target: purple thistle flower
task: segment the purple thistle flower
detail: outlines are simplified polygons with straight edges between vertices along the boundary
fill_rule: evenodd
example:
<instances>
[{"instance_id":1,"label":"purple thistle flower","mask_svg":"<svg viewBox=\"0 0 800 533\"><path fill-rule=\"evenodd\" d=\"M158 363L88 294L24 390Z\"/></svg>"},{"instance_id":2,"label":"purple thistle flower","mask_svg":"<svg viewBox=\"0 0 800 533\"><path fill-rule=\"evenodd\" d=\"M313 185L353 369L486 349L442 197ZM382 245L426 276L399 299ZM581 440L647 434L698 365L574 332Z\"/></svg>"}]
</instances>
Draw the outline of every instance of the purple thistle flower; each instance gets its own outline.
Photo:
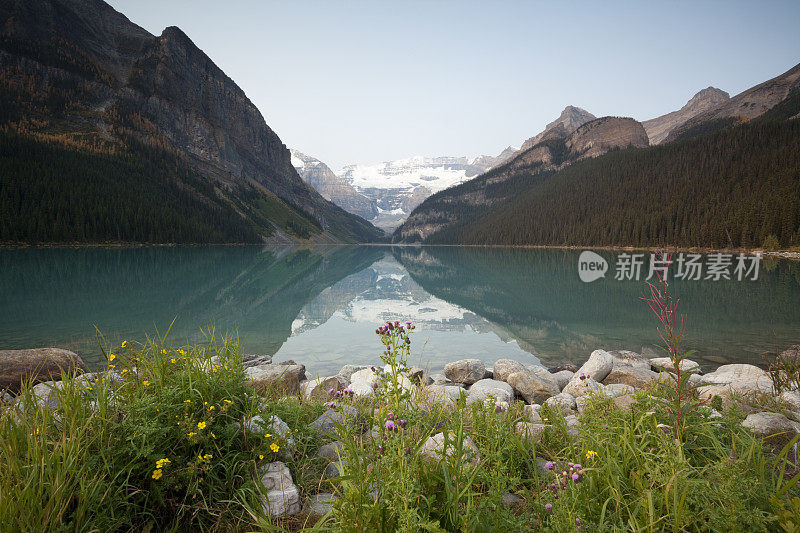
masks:
<instances>
[{"instance_id":1,"label":"purple thistle flower","mask_svg":"<svg viewBox=\"0 0 800 533\"><path fill-rule=\"evenodd\" d=\"M387 420L385 424L385 428L389 431L390 431L394 430L395 426L394 422L390 420Z\"/></svg>"},{"instance_id":2,"label":"purple thistle flower","mask_svg":"<svg viewBox=\"0 0 800 533\"><path fill-rule=\"evenodd\" d=\"M577 527L581 527L581 523L580 518L576 518L576 525Z\"/></svg>"},{"instance_id":3,"label":"purple thistle flower","mask_svg":"<svg viewBox=\"0 0 800 533\"><path fill-rule=\"evenodd\" d=\"M329 408L334 409L336 406L337 405L333 402L332 401L329 405Z\"/></svg>"},{"instance_id":4,"label":"purple thistle flower","mask_svg":"<svg viewBox=\"0 0 800 533\"><path fill-rule=\"evenodd\" d=\"M404 428L407 423L407 421L405 419L401 419L399 422L400 426Z\"/></svg>"},{"instance_id":5,"label":"purple thistle flower","mask_svg":"<svg viewBox=\"0 0 800 533\"><path fill-rule=\"evenodd\" d=\"M574 482L579 480L579 475L576 473L571 476Z\"/></svg>"},{"instance_id":6,"label":"purple thistle flower","mask_svg":"<svg viewBox=\"0 0 800 533\"><path fill-rule=\"evenodd\" d=\"M548 461L545 465L545 467L549 470L553 470L554 466L554 463L550 461Z\"/></svg>"},{"instance_id":7,"label":"purple thistle flower","mask_svg":"<svg viewBox=\"0 0 800 533\"><path fill-rule=\"evenodd\" d=\"M332 387L329 391L329 395L333 395L335 391L334 390Z\"/></svg>"},{"instance_id":8,"label":"purple thistle flower","mask_svg":"<svg viewBox=\"0 0 800 533\"><path fill-rule=\"evenodd\" d=\"M545 506L546 510L551 513L553 508L552 504L548 503Z\"/></svg>"}]
</instances>

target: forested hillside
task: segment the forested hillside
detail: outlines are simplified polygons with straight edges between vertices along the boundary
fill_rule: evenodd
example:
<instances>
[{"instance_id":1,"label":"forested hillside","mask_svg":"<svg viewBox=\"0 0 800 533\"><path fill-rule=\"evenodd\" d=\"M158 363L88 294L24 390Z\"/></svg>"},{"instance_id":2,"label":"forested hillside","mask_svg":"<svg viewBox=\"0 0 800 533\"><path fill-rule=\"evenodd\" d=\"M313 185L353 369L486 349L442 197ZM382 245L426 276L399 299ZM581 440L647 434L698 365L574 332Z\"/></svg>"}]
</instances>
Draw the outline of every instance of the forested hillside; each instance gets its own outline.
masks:
<instances>
[{"instance_id":1,"label":"forested hillside","mask_svg":"<svg viewBox=\"0 0 800 533\"><path fill-rule=\"evenodd\" d=\"M800 245L800 120L782 120L794 107L787 103L784 111L705 135L651 148L633 148L614 151L594 159L578 162L558 172L534 174L521 168L511 181L502 184L512 199L488 211L471 205L447 205L448 213L465 213L455 223L429 237L427 243L497 244L510 245L627 245L642 246L665 245L714 247L757 247L767 242L784 247Z\"/></svg>"},{"instance_id":2,"label":"forested hillside","mask_svg":"<svg viewBox=\"0 0 800 533\"><path fill-rule=\"evenodd\" d=\"M334 205L302 181L291 164L289 151L242 90L178 28L168 26L160 36L151 35L101 0L9 0L0 3L0 225L0 242L254 242L366 242L381 239L384 233L365 220Z\"/></svg>"}]
</instances>

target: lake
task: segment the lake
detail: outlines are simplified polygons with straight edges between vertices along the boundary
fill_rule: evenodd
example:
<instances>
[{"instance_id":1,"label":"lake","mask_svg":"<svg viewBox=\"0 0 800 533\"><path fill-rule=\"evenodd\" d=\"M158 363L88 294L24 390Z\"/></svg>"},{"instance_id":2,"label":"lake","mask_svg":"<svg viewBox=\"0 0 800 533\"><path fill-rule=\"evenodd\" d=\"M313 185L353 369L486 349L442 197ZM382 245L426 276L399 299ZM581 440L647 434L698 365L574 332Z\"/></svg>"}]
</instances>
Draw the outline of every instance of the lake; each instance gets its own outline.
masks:
<instances>
[{"instance_id":1,"label":"lake","mask_svg":"<svg viewBox=\"0 0 800 533\"><path fill-rule=\"evenodd\" d=\"M616 280L615 268L624 258L615 252L597 252L609 264L605 277L587 283L579 279L577 250L442 247L345 246L309 248L220 247L40 248L0 249L0 349L58 346L78 352L91 367L103 365L97 331L109 342L138 341L165 331L175 319L169 338L176 346L203 339L200 328L214 327L218 335L237 331L246 353L273 354L275 361L293 359L306 365L311 375L335 373L343 364L378 364L381 346L373 330L385 320L413 321L418 327L412 338L412 363L438 370L448 361L474 356L490 364L501 357L550 366L565 363L581 364L595 348L626 349L659 355L657 323L641 297L649 264L646 260L639 280ZM760 263L757 279L737 279L732 266L729 279L673 280L672 293L680 298L679 311L687 316L686 348L696 350L692 357L708 368L727 362L745 362L763 365L764 353L779 351L800 342L800 262L765 257Z\"/></svg>"}]
</instances>

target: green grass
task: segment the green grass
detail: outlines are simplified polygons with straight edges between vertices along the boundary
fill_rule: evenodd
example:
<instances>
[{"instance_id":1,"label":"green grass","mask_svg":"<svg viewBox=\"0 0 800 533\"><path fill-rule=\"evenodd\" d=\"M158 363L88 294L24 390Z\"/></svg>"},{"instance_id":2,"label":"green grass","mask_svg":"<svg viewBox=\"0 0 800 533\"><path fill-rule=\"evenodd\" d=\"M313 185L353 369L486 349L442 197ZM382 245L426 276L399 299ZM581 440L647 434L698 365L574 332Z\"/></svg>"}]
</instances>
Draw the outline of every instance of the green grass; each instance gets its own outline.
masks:
<instances>
[{"instance_id":1,"label":"green grass","mask_svg":"<svg viewBox=\"0 0 800 533\"><path fill-rule=\"evenodd\" d=\"M328 405L267 390L262 398L245 384L236 339L216 340L210 331L206 343L180 350L159 339L142 346L115 347L110 371L95 383L82 376L68 376L55 393L59 407L53 410L37 403L31 387L24 388L17 406L5 409L0 417L0 517L4 531L270 531L274 530L359 531L576 531L576 518L584 531L792 531L800 516L795 463L788 447L776 455L739 425L744 415L739 409L726 410L719 419L709 419L706 407L691 419L682 444L661 427L668 419L658 403L643 393L630 411L619 410L606 397L592 397L580 418L580 435L571 434L562 416L544 408L541 414L550 425L537 440L514 433L516 423L527 419L521 402L498 411L493 403L447 406L418 393L399 396L381 393L372 398L333 398L335 405L352 404L360 410L363 425L342 424L335 436L325 438L308 426ZM319 492L335 492L334 511L320 520L298 516L273 520L262 513L257 466L275 460L286 461L304 499ZM278 435L265 436L244 431L244 423L255 414L279 417L289 425L293 446ZM317 456L320 445L333 440L342 440L343 474L337 479L323 479L328 461ZM451 455L438 462L419 454L424 441L441 431L453 446ZM579 481L560 481L569 462L582 464ZM406 420L403 430L384 429L391 410L394 421ZM467 435L479 450L476 458L462 442ZM502 504L507 493L521 499L513 506ZM544 467L544 460L557 463L552 471Z\"/></svg>"}]
</instances>

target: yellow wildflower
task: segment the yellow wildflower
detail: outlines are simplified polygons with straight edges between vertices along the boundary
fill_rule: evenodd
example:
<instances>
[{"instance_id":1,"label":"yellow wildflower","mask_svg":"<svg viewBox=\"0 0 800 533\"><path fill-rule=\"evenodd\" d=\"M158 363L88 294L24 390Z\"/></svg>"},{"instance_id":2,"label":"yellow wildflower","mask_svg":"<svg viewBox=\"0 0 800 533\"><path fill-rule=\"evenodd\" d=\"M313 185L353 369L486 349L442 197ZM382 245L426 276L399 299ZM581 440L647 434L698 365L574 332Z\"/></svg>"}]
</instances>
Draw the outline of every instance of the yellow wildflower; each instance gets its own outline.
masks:
<instances>
[{"instance_id":1,"label":"yellow wildflower","mask_svg":"<svg viewBox=\"0 0 800 533\"><path fill-rule=\"evenodd\" d=\"M586 454L586 458L589 459L593 458L598 456L597 452L596 452L593 450L588 450Z\"/></svg>"},{"instance_id":2,"label":"yellow wildflower","mask_svg":"<svg viewBox=\"0 0 800 533\"><path fill-rule=\"evenodd\" d=\"M198 433L194 432L190 432L189 434L188 432L188 437L192 437L196 435Z\"/></svg>"},{"instance_id":3,"label":"yellow wildflower","mask_svg":"<svg viewBox=\"0 0 800 533\"><path fill-rule=\"evenodd\" d=\"M161 478L163 473L162 470L163 469L157 469L155 470L154 470L151 477L155 480L157 480Z\"/></svg>"},{"instance_id":4,"label":"yellow wildflower","mask_svg":"<svg viewBox=\"0 0 800 533\"><path fill-rule=\"evenodd\" d=\"M197 427L202 430L203 429L206 427L206 422L202 421L200 422L198 422Z\"/></svg>"},{"instance_id":5,"label":"yellow wildflower","mask_svg":"<svg viewBox=\"0 0 800 533\"><path fill-rule=\"evenodd\" d=\"M209 406L208 410L211 411L213 411L215 408L216 407L212 405L210 406Z\"/></svg>"},{"instance_id":6,"label":"yellow wildflower","mask_svg":"<svg viewBox=\"0 0 800 533\"><path fill-rule=\"evenodd\" d=\"M162 469L163 467L171 462L168 458L164 458L159 460L156 462L156 468L158 469Z\"/></svg>"},{"instance_id":7,"label":"yellow wildflower","mask_svg":"<svg viewBox=\"0 0 800 533\"><path fill-rule=\"evenodd\" d=\"M191 403L191 400L189 399L185 400L184 399L184 403Z\"/></svg>"},{"instance_id":8,"label":"yellow wildflower","mask_svg":"<svg viewBox=\"0 0 800 533\"><path fill-rule=\"evenodd\" d=\"M270 448L273 452L277 453L278 452L280 448L277 444L273 442L270 446Z\"/></svg>"},{"instance_id":9,"label":"yellow wildflower","mask_svg":"<svg viewBox=\"0 0 800 533\"><path fill-rule=\"evenodd\" d=\"M169 361L173 364L176 364L177 360L174 358L173 358Z\"/></svg>"},{"instance_id":10,"label":"yellow wildflower","mask_svg":"<svg viewBox=\"0 0 800 533\"><path fill-rule=\"evenodd\" d=\"M166 354L166 352L167 354L166 349L163 349L162 347L161 354Z\"/></svg>"},{"instance_id":11,"label":"yellow wildflower","mask_svg":"<svg viewBox=\"0 0 800 533\"><path fill-rule=\"evenodd\" d=\"M209 460L213 458L213 455L211 454L205 454L203 457L204 460Z\"/></svg>"},{"instance_id":12,"label":"yellow wildflower","mask_svg":"<svg viewBox=\"0 0 800 533\"><path fill-rule=\"evenodd\" d=\"M229 400L227 399L226 399L223 401L229 404L233 403Z\"/></svg>"},{"instance_id":13,"label":"yellow wildflower","mask_svg":"<svg viewBox=\"0 0 800 533\"><path fill-rule=\"evenodd\" d=\"M109 363L108 366L109 369L111 369L115 368L116 365L112 364Z\"/></svg>"},{"instance_id":14,"label":"yellow wildflower","mask_svg":"<svg viewBox=\"0 0 800 533\"><path fill-rule=\"evenodd\" d=\"M113 361L116 357L115 354L111 353L109 356L108 360L109 362Z\"/></svg>"},{"instance_id":15,"label":"yellow wildflower","mask_svg":"<svg viewBox=\"0 0 800 533\"><path fill-rule=\"evenodd\" d=\"M216 437L214 433L212 432L210 432L210 435L213 436L211 437L215 439Z\"/></svg>"},{"instance_id":16,"label":"yellow wildflower","mask_svg":"<svg viewBox=\"0 0 800 533\"><path fill-rule=\"evenodd\" d=\"M268 433L267 432L264 436L264 438L270 438L272 435Z\"/></svg>"},{"instance_id":17,"label":"yellow wildflower","mask_svg":"<svg viewBox=\"0 0 800 533\"><path fill-rule=\"evenodd\" d=\"M121 371L121 374L125 374L129 371L128 370L127 368L123 368Z\"/></svg>"},{"instance_id":18,"label":"yellow wildflower","mask_svg":"<svg viewBox=\"0 0 800 533\"><path fill-rule=\"evenodd\" d=\"M40 433L40 429L38 428L37 428L32 432L30 434L31 436L36 435L38 435Z\"/></svg>"},{"instance_id":19,"label":"yellow wildflower","mask_svg":"<svg viewBox=\"0 0 800 533\"><path fill-rule=\"evenodd\" d=\"M145 387L150 385L150 381L149 380L145 380L142 382Z\"/></svg>"},{"instance_id":20,"label":"yellow wildflower","mask_svg":"<svg viewBox=\"0 0 800 533\"><path fill-rule=\"evenodd\" d=\"M127 346L128 344L126 340L123 340L121 345L123 348Z\"/></svg>"},{"instance_id":21,"label":"yellow wildflower","mask_svg":"<svg viewBox=\"0 0 800 533\"><path fill-rule=\"evenodd\" d=\"M94 390L93 389L93 387L89 386L87 386L86 389L90 391Z\"/></svg>"},{"instance_id":22,"label":"yellow wildflower","mask_svg":"<svg viewBox=\"0 0 800 533\"><path fill-rule=\"evenodd\" d=\"M264 455L262 454L260 454L259 457L260 460L263 460L264 459Z\"/></svg>"}]
</instances>

